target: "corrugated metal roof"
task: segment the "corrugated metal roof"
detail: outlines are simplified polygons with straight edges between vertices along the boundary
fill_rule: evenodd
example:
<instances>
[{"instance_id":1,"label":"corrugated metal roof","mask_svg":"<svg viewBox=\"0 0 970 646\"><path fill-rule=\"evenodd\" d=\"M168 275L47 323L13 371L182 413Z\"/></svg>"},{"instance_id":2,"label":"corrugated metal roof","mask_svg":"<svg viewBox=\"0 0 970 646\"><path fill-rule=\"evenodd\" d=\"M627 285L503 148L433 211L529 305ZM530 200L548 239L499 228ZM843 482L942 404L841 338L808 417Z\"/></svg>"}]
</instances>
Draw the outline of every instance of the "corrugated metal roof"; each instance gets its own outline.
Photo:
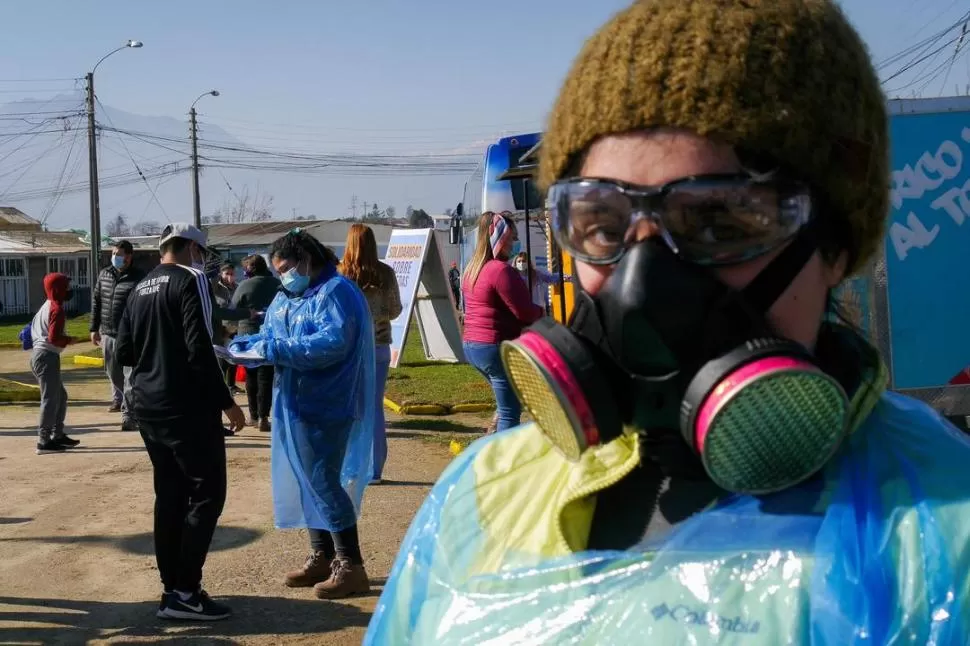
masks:
<instances>
[{"instance_id":1,"label":"corrugated metal roof","mask_svg":"<svg viewBox=\"0 0 970 646\"><path fill-rule=\"evenodd\" d=\"M235 247L254 248L268 247L277 239L294 228L301 227L325 245L342 248L346 241L347 233L353 221L318 220L314 221L271 221L255 223L216 224L204 226L208 234L209 246L215 249L227 249ZM84 252L91 250L78 232L6 231L0 233L0 254L35 255ZM158 236L124 236L137 249L157 249ZM387 244L393 227L386 225L371 224L379 245ZM111 244L104 242L102 249L109 249Z\"/></svg>"},{"instance_id":2,"label":"corrugated metal roof","mask_svg":"<svg viewBox=\"0 0 970 646\"><path fill-rule=\"evenodd\" d=\"M292 229L299 227L304 229L323 244L341 246L345 243L348 230L353 223L349 221L323 220L310 221L292 220L290 221L270 221L255 223L223 224L208 225L204 227L207 231L209 246L217 249L233 247L259 247L268 246ZM385 243L389 238L392 227L384 225L369 225L374 231L378 244Z\"/></svg>"},{"instance_id":3,"label":"corrugated metal roof","mask_svg":"<svg viewBox=\"0 0 970 646\"><path fill-rule=\"evenodd\" d=\"M55 232L7 231L0 233L0 254L9 255L42 255L85 252L90 250L89 246L82 242L77 234L73 232Z\"/></svg>"},{"instance_id":4,"label":"corrugated metal roof","mask_svg":"<svg viewBox=\"0 0 970 646\"><path fill-rule=\"evenodd\" d=\"M15 207L0 207L0 219L10 224L40 226L40 222L30 217Z\"/></svg>"}]
</instances>

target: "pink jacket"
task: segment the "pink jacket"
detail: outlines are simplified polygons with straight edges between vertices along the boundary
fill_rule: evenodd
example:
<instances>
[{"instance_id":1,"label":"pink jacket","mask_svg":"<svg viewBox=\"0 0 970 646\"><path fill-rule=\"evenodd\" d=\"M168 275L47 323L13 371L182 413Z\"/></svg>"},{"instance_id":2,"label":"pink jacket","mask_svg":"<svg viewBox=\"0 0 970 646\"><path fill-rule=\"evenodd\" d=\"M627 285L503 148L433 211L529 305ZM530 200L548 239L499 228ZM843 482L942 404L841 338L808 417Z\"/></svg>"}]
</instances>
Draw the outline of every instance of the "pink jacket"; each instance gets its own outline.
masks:
<instances>
[{"instance_id":1,"label":"pink jacket","mask_svg":"<svg viewBox=\"0 0 970 646\"><path fill-rule=\"evenodd\" d=\"M462 288L465 311L463 340L467 342L487 343L492 344L517 338L525 327L542 317L542 309L533 303L528 288L517 271L506 263L499 260L490 260L483 267L474 286L469 286L467 279L463 281Z\"/></svg>"}]
</instances>

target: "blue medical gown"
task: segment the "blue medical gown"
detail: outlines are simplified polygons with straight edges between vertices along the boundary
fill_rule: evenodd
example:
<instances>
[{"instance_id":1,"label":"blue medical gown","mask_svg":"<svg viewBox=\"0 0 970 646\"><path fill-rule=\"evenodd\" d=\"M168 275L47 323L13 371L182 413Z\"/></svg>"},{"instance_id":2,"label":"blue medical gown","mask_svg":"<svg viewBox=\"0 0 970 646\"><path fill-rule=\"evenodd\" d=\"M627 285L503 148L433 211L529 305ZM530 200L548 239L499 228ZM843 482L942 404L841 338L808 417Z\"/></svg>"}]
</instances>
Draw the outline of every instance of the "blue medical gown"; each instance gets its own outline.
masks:
<instances>
[{"instance_id":1,"label":"blue medical gown","mask_svg":"<svg viewBox=\"0 0 970 646\"><path fill-rule=\"evenodd\" d=\"M357 285L330 269L298 298L281 291L266 311L259 334L237 338L230 346L230 352L254 351L275 368L272 412L271 465L275 523L278 528L314 528L337 532L355 524L359 518L364 490L372 475L375 364L373 323L365 298Z\"/></svg>"}]
</instances>

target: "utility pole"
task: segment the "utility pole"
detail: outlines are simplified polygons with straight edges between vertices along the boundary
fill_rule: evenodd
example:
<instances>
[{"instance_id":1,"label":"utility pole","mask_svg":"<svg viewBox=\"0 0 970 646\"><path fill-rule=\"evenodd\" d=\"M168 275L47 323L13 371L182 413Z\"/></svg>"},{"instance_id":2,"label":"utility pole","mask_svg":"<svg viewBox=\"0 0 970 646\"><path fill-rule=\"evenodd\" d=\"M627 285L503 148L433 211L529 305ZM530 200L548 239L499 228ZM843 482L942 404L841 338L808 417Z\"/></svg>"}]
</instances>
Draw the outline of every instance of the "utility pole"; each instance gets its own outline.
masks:
<instances>
[{"instance_id":1,"label":"utility pole","mask_svg":"<svg viewBox=\"0 0 970 646\"><path fill-rule=\"evenodd\" d=\"M97 278L100 267L100 219L99 188L95 112L94 76L92 71L86 74L86 108L88 123L89 169L90 221L91 256L89 262L89 285L92 290L96 289Z\"/></svg>"},{"instance_id":2,"label":"utility pole","mask_svg":"<svg viewBox=\"0 0 970 646\"><path fill-rule=\"evenodd\" d=\"M358 199L356 195L352 195L351 208L353 219L356 220L357 218L357 209Z\"/></svg>"},{"instance_id":3,"label":"utility pole","mask_svg":"<svg viewBox=\"0 0 970 646\"><path fill-rule=\"evenodd\" d=\"M190 109L190 130L192 154L192 175L193 207L194 225L201 230L201 212L199 182L199 169L197 139L198 134L196 109L193 105Z\"/></svg>"}]
</instances>

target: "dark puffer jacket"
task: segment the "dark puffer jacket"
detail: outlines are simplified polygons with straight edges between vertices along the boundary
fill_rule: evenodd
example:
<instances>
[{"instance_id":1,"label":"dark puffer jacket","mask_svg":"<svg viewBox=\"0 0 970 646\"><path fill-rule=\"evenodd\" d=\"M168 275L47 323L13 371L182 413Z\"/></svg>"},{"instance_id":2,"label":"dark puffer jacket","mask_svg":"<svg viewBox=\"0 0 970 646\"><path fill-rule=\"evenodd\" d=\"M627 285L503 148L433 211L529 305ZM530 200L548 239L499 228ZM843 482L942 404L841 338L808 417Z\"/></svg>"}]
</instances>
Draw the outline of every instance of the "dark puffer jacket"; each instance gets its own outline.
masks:
<instances>
[{"instance_id":1,"label":"dark puffer jacket","mask_svg":"<svg viewBox=\"0 0 970 646\"><path fill-rule=\"evenodd\" d=\"M142 270L130 266L123 274L113 267L107 267L101 271L98 277L98 283L93 293L93 299L90 329L91 333L97 331L103 336L117 336L120 323L126 304L128 296L134 286L146 276Z\"/></svg>"}]
</instances>

